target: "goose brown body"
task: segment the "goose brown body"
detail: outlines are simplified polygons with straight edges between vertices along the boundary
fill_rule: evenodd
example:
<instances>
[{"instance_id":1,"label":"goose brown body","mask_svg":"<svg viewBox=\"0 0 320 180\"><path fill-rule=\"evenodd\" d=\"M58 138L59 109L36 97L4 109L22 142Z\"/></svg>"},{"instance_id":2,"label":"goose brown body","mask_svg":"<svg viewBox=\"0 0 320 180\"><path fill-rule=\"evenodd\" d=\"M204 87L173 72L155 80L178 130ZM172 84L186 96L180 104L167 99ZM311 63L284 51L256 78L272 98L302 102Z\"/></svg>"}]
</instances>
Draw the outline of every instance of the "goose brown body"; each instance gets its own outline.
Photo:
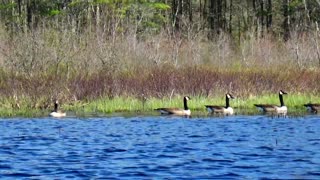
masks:
<instances>
[{"instance_id":1,"label":"goose brown body","mask_svg":"<svg viewBox=\"0 0 320 180\"><path fill-rule=\"evenodd\" d=\"M319 113L320 111L320 104L308 103L309 104L304 104L304 105L307 109L309 111L315 113Z\"/></svg>"},{"instance_id":2,"label":"goose brown body","mask_svg":"<svg viewBox=\"0 0 320 180\"><path fill-rule=\"evenodd\" d=\"M191 112L189 108L188 109L187 101L191 100L190 99L190 97L186 96L183 99L184 105L184 109L178 108L158 108L154 110L161 112L159 113L163 114L172 115L187 116L190 116L191 114Z\"/></svg>"},{"instance_id":3,"label":"goose brown body","mask_svg":"<svg viewBox=\"0 0 320 180\"><path fill-rule=\"evenodd\" d=\"M231 94L227 93L226 96L226 106L210 105L205 105L206 108L209 112L210 113L228 114L233 114L233 109L234 108L230 107L229 101L230 99L234 99L234 98Z\"/></svg>"},{"instance_id":4,"label":"goose brown body","mask_svg":"<svg viewBox=\"0 0 320 180\"><path fill-rule=\"evenodd\" d=\"M287 108L284 103L283 96L284 94L288 94L287 93L281 90L280 89L279 94L280 106L279 106L272 104L254 104L254 106L255 106L261 111L266 113L270 112L271 113L286 114L287 112Z\"/></svg>"},{"instance_id":5,"label":"goose brown body","mask_svg":"<svg viewBox=\"0 0 320 180\"><path fill-rule=\"evenodd\" d=\"M63 117L67 116L66 115L66 113L61 111L57 108L60 108L58 107L59 105L58 101L55 101L54 105L54 109L49 115L49 116L54 117L60 117L58 118Z\"/></svg>"}]
</instances>

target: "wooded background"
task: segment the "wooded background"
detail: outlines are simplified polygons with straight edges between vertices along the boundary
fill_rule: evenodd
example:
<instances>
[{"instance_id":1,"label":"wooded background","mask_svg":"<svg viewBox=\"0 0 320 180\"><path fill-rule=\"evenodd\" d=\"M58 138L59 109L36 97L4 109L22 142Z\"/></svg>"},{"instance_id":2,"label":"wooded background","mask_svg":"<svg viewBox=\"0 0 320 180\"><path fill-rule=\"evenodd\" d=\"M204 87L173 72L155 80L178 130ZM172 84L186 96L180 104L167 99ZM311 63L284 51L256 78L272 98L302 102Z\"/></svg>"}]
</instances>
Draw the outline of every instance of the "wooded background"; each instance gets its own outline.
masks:
<instances>
[{"instance_id":1,"label":"wooded background","mask_svg":"<svg viewBox=\"0 0 320 180\"><path fill-rule=\"evenodd\" d=\"M320 0L207 0L162 0L157 1L135 0L55 0L0 0L0 103L10 107L20 107L23 103L26 107L37 108L48 108L52 103L52 99L57 98L69 103L121 96L131 96L140 98L141 96L161 98L179 95L223 97L225 92L231 92L246 98L261 94L278 92L280 88L292 93L307 93L319 95L320 63L320 33L318 25L320 18Z\"/></svg>"},{"instance_id":2,"label":"wooded background","mask_svg":"<svg viewBox=\"0 0 320 180\"><path fill-rule=\"evenodd\" d=\"M2 0L0 6L0 19L5 25L7 29L13 32L30 30L44 26L51 26L57 28L67 28L73 31L80 32L87 30L98 30L107 33L111 35L127 33L132 30L138 34L145 33L156 33L163 29L167 29L173 32L178 32L183 34L192 31L205 31L209 38L222 32L229 33L233 37L239 39L243 32L255 30L260 35L268 33L288 39L291 31L297 31L302 32L318 28L318 23L320 19L320 0L209 0L120 0L58 0L54 1L48 0Z\"/></svg>"}]
</instances>

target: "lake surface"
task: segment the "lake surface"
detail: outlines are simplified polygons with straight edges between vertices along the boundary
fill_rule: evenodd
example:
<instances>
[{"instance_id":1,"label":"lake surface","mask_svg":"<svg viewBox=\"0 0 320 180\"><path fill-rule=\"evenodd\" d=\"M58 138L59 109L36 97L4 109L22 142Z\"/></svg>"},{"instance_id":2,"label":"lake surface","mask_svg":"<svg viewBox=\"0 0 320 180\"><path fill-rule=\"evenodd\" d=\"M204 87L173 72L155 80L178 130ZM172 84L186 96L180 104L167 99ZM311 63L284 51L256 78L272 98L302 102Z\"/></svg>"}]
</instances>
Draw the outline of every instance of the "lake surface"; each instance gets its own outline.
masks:
<instances>
[{"instance_id":1,"label":"lake surface","mask_svg":"<svg viewBox=\"0 0 320 180\"><path fill-rule=\"evenodd\" d=\"M62 119L48 118L17 118L0 120L1 133L0 138L0 178L15 179L60 179L71 178L86 179L90 178L141 179L167 178L174 179L253 179L262 178L285 179L320 179L320 116L312 115L290 118L274 118L262 115L252 116L238 115L240 116L187 118L167 116L115 117L83 118L66 118Z\"/></svg>"}]
</instances>

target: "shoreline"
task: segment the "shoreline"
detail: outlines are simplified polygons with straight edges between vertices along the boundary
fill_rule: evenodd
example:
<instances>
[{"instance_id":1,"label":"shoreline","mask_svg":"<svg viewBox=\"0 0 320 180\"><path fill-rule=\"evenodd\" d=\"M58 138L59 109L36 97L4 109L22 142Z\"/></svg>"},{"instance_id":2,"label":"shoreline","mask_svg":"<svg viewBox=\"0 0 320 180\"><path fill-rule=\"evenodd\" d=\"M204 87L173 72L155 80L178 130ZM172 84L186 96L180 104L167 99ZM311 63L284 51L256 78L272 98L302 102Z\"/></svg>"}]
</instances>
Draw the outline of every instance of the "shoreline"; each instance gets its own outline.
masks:
<instances>
[{"instance_id":1,"label":"shoreline","mask_svg":"<svg viewBox=\"0 0 320 180\"><path fill-rule=\"evenodd\" d=\"M176 96L172 98L148 98L145 100L141 100L141 98L129 97L119 96L121 97L115 97L111 99L107 98L103 98L86 102L78 101L71 104L61 104L61 110L66 111L67 115L70 114L81 117L93 114L104 116L118 113L123 114L135 114L139 115L144 114L156 115L158 114L154 109L161 107L174 107L181 108L183 107L182 96ZM264 96L239 97L230 101L230 105L234 108L235 114L262 114L255 108L253 104L258 103L262 103L280 105L277 94L262 95ZM19 108L6 105L0 108L0 117L42 117L47 115L53 110L53 104L44 109L31 108L26 104L21 104L20 109ZM284 97L285 104L288 108L288 114L303 113L303 114L307 112L306 108L302 105L310 102L314 103L318 103L317 99L319 99L317 96L309 94L289 94ZM225 100L223 96L221 97L216 96L214 97L191 96L191 99L188 103L190 110L197 113L191 113L194 114L208 115L206 108L205 110L205 105L218 105L225 106Z\"/></svg>"}]
</instances>

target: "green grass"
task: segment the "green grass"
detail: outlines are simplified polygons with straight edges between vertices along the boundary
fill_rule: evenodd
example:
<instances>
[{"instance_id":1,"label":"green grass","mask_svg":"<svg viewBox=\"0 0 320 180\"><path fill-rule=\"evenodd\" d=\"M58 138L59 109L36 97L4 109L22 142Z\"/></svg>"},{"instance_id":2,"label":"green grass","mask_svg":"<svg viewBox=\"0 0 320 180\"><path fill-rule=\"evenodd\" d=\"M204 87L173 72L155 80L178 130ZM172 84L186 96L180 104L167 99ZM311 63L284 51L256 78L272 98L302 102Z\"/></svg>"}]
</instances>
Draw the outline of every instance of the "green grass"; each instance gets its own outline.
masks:
<instances>
[{"instance_id":1,"label":"green grass","mask_svg":"<svg viewBox=\"0 0 320 180\"><path fill-rule=\"evenodd\" d=\"M132 97L115 97L111 99L105 98L100 99L88 102L79 102L72 104L62 104L61 108L69 113L77 116L98 115L104 115L116 113L148 113L152 112L157 113L153 110L160 107L178 107L183 108L182 96L176 96L172 98L165 98L161 99L157 98L147 98L144 102L140 99ZM238 97L230 101L231 106L235 109L235 112L246 113L253 113L258 112L255 108L253 104L258 104L262 103L279 105L278 95L270 94L261 96L254 96L242 98ZM20 109L7 105L3 105L0 109L0 117L34 117L47 116L51 111L51 109L42 110L38 109L30 108L30 106L23 104ZM310 102L320 102L320 98L310 94L292 94L284 96L284 100L289 112L295 113L305 112L304 104ZM188 103L190 109L201 114L202 113L206 113L205 105L225 105L225 96L213 97L193 96Z\"/></svg>"},{"instance_id":2,"label":"green grass","mask_svg":"<svg viewBox=\"0 0 320 180\"><path fill-rule=\"evenodd\" d=\"M70 106L64 106L67 110L85 114L88 113L100 113L105 114L119 112L148 112L152 111L157 108L162 107L178 107L183 108L182 96L178 96L171 98L162 98L164 99L152 98L148 99L144 102L136 98L130 97L116 97L112 99L101 99L91 102L84 104L79 103L78 105ZM230 101L231 106L239 111L246 112L253 112L256 110L253 104L258 104L262 103L269 104L274 104L279 105L279 100L278 95L271 95L258 96L254 96L247 98L236 98ZM314 101L315 102L319 101L320 103L320 98L315 97L314 95L304 94L296 94L292 95L288 95L284 96L284 100L289 112L301 112L305 111L303 104ZM210 98L199 96L193 96L188 103L190 109L195 111L206 112L204 105L225 105L225 97L214 97Z\"/></svg>"},{"instance_id":3,"label":"green grass","mask_svg":"<svg viewBox=\"0 0 320 180\"><path fill-rule=\"evenodd\" d=\"M27 108L23 109L16 109L0 108L0 117L37 117L48 116L48 115L47 111L45 111L37 109L31 109Z\"/></svg>"}]
</instances>

